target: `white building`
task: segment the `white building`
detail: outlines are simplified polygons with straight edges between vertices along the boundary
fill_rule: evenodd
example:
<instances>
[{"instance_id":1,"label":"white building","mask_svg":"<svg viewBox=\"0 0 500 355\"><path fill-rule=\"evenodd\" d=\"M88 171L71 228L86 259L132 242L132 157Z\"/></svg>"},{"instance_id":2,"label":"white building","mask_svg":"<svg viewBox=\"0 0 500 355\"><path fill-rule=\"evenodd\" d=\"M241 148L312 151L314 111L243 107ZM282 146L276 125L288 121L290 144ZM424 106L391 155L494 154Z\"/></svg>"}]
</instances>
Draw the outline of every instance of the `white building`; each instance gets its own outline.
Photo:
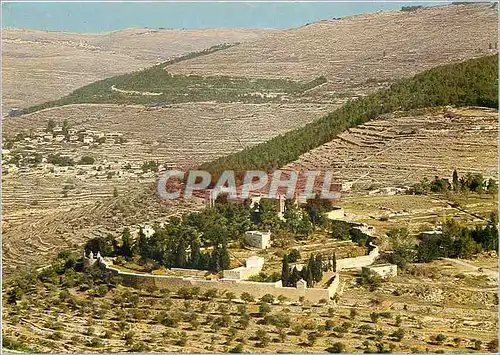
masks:
<instances>
[{"instance_id":1,"label":"white building","mask_svg":"<svg viewBox=\"0 0 500 355\"><path fill-rule=\"evenodd\" d=\"M397 265L386 263L384 264L378 264L362 267L363 270L369 270L375 273L384 278L397 276Z\"/></svg>"},{"instance_id":2,"label":"white building","mask_svg":"<svg viewBox=\"0 0 500 355\"><path fill-rule=\"evenodd\" d=\"M252 231L246 231L244 239L246 244L253 247L261 249L266 249L270 247L271 245L271 235L270 231L266 232Z\"/></svg>"},{"instance_id":3,"label":"white building","mask_svg":"<svg viewBox=\"0 0 500 355\"><path fill-rule=\"evenodd\" d=\"M55 140L57 142L62 142L65 138L65 136L63 135L56 135Z\"/></svg>"},{"instance_id":4,"label":"white building","mask_svg":"<svg viewBox=\"0 0 500 355\"><path fill-rule=\"evenodd\" d=\"M330 211L326 214L326 216L327 218L333 220L344 220L345 214L343 208L339 207L335 207Z\"/></svg>"},{"instance_id":5,"label":"white building","mask_svg":"<svg viewBox=\"0 0 500 355\"><path fill-rule=\"evenodd\" d=\"M256 256L253 256L246 259L245 265L237 268L223 271L223 275L224 279L239 280L243 280L255 275L258 275L262 269L264 264L264 258Z\"/></svg>"}]
</instances>

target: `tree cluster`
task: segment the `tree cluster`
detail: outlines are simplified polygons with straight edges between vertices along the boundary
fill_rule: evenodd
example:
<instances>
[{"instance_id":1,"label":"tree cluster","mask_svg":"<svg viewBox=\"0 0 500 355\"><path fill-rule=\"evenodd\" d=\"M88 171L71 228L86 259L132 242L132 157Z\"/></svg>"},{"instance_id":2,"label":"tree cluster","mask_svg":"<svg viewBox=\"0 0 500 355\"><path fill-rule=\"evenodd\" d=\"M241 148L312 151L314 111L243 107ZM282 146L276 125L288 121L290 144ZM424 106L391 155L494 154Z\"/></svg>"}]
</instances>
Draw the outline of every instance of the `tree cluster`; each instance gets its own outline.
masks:
<instances>
[{"instance_id":1,"label":"tree cluster","mask_svg":"<svg viewBox=\"0 0 500 355\"><path fill-rule=\"evenodd\" d=\"M498 191L498 186L496 181L492 178L487 180L479 173L468 173L461 177L459 177L458 172L454 169L451 182L446 179L435 176L433 180L425 178L419 183L415 184L410 191L411 193L416 194L441 193L452 191L460 193L467 192L472 192L481 193L486 192L490 194L496 194Z\"/></svg>"},{"instance_id":2,"label":"tree cluster","mask_svg":"<svg viewBox=\"0 0 500 355\"><path fill-rule=\"evenodd\" d=\"M303 279L307 282L307 287L313 287L314 283L320 282L322 280L324 271L336 271L336 257L334 252L331 256L326 257L321 254L311 254L306 264L302 265L302 269L299 271L296 266L291 267L289 264L290 254L284 256L282 262L282 273L281 275L282 285L286 287L296 287L297 281Z\"/></svg>"},{"instance_id":3,"label":"tree cluster","mask_svg":"<svg viewBox=\"0 0 500 355\"><path fill-rule=\"evenodd\" d=\"M242 243L246 231L254 229L267 230L275 232L286 231L298 236L308 235L313 230L313 226L306 212L294 203L286 202L285 220L280 219L278 215L277 204L274 200L261 199L260 203L250 209L249 203L239 204L224 203L221 199L214 207L187 214L179 218L171 218L168 224L162 227L155 225L153 235L147 237L141 228L136 237L132 236L129 229L125 228L120 239L116 239L111 236L94 238L88 241L85 247L86 251L100 252L104 256L121 256L125 258L139 257L143 260L150 260L161 266L209 270L218 272L228 268L230 263L228 248L230 243ZM298 251L292 251L288 257L293 262L300 258Z\"/></svg>"},{"instance_id":4,"label":"tree cluster","mask_svg":"<svg viewBox=\"0 0 500 355\"><path fill-rule=\"evenodd\" d=\"M463 227L453 220L447 221L443 226L442 234L423 234L420 238L420 242L417 247L416 259L420 262L428 262L436 259L440 257L463 258L469 258L476 253L485 250L494 250L498 252L498 215L492 214L490 218L490 223L485 226L477 226L474 228Z\"/></svg>"}]
</instances>

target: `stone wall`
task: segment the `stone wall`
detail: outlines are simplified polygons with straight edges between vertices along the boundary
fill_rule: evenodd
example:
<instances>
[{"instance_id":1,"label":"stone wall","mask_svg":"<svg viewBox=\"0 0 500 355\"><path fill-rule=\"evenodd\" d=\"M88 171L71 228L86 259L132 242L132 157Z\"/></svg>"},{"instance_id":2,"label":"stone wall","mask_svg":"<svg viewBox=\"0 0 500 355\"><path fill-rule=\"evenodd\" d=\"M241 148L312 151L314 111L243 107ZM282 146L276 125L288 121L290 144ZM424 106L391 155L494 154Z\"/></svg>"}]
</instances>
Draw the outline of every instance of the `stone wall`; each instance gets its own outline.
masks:
<instances>
[{"instance_id":1,"label":"stone wall","mask_svg":"<svg viewBox=\"0 0 500 355\"><path fill-rule=\"evenodd\" d=\"M358 257L341 259L337 260L337 271L344 269L357 268L361 268L365 266L371 265L375 261L379 254L379 248L370 242L370 247L371 249L368 255Z\"/></svg>"},{"instance_id":2,"label":"stone wall","mask_svg":"<svg viewBox=\"0 0 500 355\"><path fill-rule=\"evenodd\" d=\"M168 289L174 291L184 287L198 287L203 291L214 288L220 291L232 292L239 297L242 293L247 292L256 298L260 298L266 294L270 294L276 297L282 295L292 300L298 300L302 297L307 300L313 302L318 302L323 299L329 300L335 295L338 289L340 281L339 273L342 269L359 268L373 264L379 253L379 248L370 242L369 249L369 254L362 256L337 260L337 272L333 279L327 288L282 287L281 281L274 283L224 279L212 280L207 280L197 277L182 277L163 275L140 274L121 271L113 267L112 263L106 261L99 255L97 259L100 266L112 272L116 275L121 277L125 285L137 288L149 288Z\"/></svg>"},{"instance_id":3,"label":"stone wall","mask_svg":"<svg viewBox=\"0 0 500 355\"><path fill-rule=\"evenodd\" d=\"M281 280L275 283L261 282L256 282L241 280L208 280L191 277L183 277L143 274L130 273L117 270L111 264L107 263L100 259L100 265L116 275L121 277L125 285L136 288L150 288L167 289L174 291L184 287L199 287L202 292L214 288L221 292L232 292L239 297L242 293L246 292L259 299L268 293L276 297L282 295L292 300L299 300L300 297L312 302L318 302L323 299L327 300L332 298L335 294L339 285L339 276L335 277L328 288L306 288L284 287L281 284Z\"/></svg>"}]
</instances>

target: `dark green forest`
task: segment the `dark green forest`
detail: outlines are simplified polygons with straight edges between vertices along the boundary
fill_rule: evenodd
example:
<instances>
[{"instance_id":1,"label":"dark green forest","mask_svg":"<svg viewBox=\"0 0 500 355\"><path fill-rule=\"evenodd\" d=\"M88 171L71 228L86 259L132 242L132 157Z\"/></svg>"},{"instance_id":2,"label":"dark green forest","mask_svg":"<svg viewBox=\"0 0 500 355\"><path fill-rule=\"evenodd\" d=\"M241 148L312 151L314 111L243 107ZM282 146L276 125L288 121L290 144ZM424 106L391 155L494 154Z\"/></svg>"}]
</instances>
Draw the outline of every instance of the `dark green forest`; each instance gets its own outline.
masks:
<instances>
[{"instance_id":1,"label":"dark green forest","mask_svg":"<svg viewBox=\"0 0 500 355\"><path fill-rule=\"evenodd\" d=\"M202 165L201 169L209 171L215 179L223 170L234 170L240 174L246 170L270 170L281 167L299 158L300 155L330 141L340 133L351 127L357 126L386 113L449 105L458 106L478 106L498 108L498 54L447 65L439 66L418 74L411 78L400 80L389 87L362 98L351 100L337 110L303 127L278 136L266 142Z\"/></svg>"}]
</instances>

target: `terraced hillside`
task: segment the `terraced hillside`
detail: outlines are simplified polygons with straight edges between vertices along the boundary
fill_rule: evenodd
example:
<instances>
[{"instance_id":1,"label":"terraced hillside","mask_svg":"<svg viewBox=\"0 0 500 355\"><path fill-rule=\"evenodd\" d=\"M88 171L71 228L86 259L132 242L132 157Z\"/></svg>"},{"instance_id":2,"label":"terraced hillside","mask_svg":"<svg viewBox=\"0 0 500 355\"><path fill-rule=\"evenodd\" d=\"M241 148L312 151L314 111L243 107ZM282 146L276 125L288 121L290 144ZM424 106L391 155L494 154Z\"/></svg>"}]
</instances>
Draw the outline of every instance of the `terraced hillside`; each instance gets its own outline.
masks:
<instances>
[{"instance_id":1,"label":"terraced hillside","mask_svg":"<svg viewBox=\"0 0 500 355\"><path fill-rule=\"evenodd\" d=\"M96 159L96 165L124 163L115 170L123 173L123 166L130 162L137 163L140 172L142 163L154 160L181 165L196 165L233 152L255 147L257 154L246 160L240 158L249 151L228 160L230 169L237 169L236 163L264 164L255 168L265 169L284 165L297 159L302 153L330 140L345 129L366 122L380 114L394 111L403 104L405 109L453 103L473 105L497 92L490 77L496 78L493 68L498 68L497 58L493 56L477 61L477 65L458 65L461 69L446 68L438 74L447 80L459 76L458 80L450 80L453 90L438 84L444 81L432 74L423 74L424 81L409 81L397 86L396 95L382 89L379 94L365 98L360 106L351 102L339 116L335 113L325 116L352 94L351 89L360 89L359 83L365 83L372 88L382 83L365 75L368 67L373 75L386 79L373 65L406 75L438 63L494 52L494 43L483 50L482 43L496 33L496 27L491 20L494 9L475 6L451 6L406 13L384 13L360 16L331 23L320 23L283 33L283 42L293 50L300 43L303 53L310 50L310 41L320 37L316 31L317 27L328 26L321 30L321 35L329 34L330 41L318 42L329 53L332 44L343 40L335 27L348 22L360 48L337 51L359 59L359 64L338 72L342 79L337 80L328 69L335 57L321 57L322 64L314 62L296 62L315 69L314 74L327 75L329 82L303 92L304 96L288 98L277 103L251 104L239 102L223 103L205 102L143 106L93 105L71 105L39 111L28 115L3 120L3 128L5 136L12 136L23 130L45 130L50 117L60 124L66 119L71 127L80 131L83 139L84 130L97 130L104 134L123 134L124 143L56 143L53 136L49 142L43 137L36 138L36 142L47 155L52 151L78 156L89 155ZM57 244L61 237L58 230L68 222L65 218L79 219L87 216L85 228L67 230L71 244L83 242L94 231L107 229L101 216L106 216L112 229L121 223L118 206L115 213L107 214L93 206L101 200L113 202L113 188L123 186L123 191L133 191L135 185L149 184L150 199L131 207L131 214L139 217L127 221L135 223L144 217L140 212L147 203L160 208L154 200L152 187L153 177L143 181L115 179L114 175L91 177L69 181L46 170L41 177L38 170L16 177L4 176L4 250L9 266L13 268L28 261L33 264L43 260L45 256L56 251L40 252L36 245L40 239L47 243ZM375 30L362 21L374 21L380 28L384 22L406 26L417 23L429 24L415 32L413 37L379 33L380 41L401 51L420 47L419 55L413 53L415 62L397 60L385 54L392 61L384 66L374 55L380 48L371 36ZM380 127L387 136L382 141L362 141L361 145L373 146L379 156L404 136L412 151L419 152L419 144L430 144L441 137L417 129L418 135L399 134L401 128L389 128L397 122ZM478 153L476 132L463 127L464 156L474 159ZM234 53L236 46L215 53L169 65L166 70L176 70L185 64L187 68L203 57L210 63L221 53ZM371 169L362 164L347 171L345 180L355 180ZM306 135L283 135L321 117L319 124L306 126ZM438 35L429 29L445 17L449 28ZM337 91L335 100L325 95L332 83L346 85ZM367 162L382 170L372 174L375 180L381 180L387 165ZM262 63L263 74L272 63L282 63L281 57L275 56ZM390 184L398 181L397 167L390 171ZM353 145L356 156L363 160L364 148ZM493 156L489 154L484 162L487 171L491 170ZM269 46L268 51L280 48L265 38L262 43ZM409 125L415 127L426 119L416 117ZM224 167L225 159L205 166ZM443 129L444 121L436 127L429 123L430 130ZM453 131L448 139L461 138L460 133ZM138 90L135 86L128 85L117 89ZM29 153L29 143L17 142ZM456 92L475 93L469 97L462 97ZM373 41L358 41L361 36L369 36ZM361 189L376 181L360 182ZM480 20L473 24L468 22L473 15ZM302 36L290 42L290 33ZM65 185L75 185L74 189L63 191ZM117 95L128 97L132 94L117 91ZM245 77L245 83L251 86L254 81ZM459 55L458 45L464 45L463 53ZM291 83L280 80L261 83ZM24 261L19 257L25 252L29 255ZM478 50L472 50L472 36ZM447 56L443 55L443 49L450 48ZM490 140L494 133L492 129L487 133ZM488 148L493 150L495 143L489 142ZM472 167L472 163L464 163L463 168ZM23 252L27 241L31 247ZM470 85L465 91L455 90ZM491 114L484 121L492 122ZM241 68L248 67L244 59ZM343 67L350 62L339 62ZM353 80L364 76L364 81ZM424 86L429 82L436 87ZM113 91L111 85L104 90ZM417 144L411 140L419 137ZM342 154L348 158L346 149ZM442 170L449 169L445 163ZM423 168L425 174L432 172ZM372 122L365 127L374 127Z\"/></svg>"},{"instance_id":2,"label":"terraced hillside","mask_svg":"<svg viewBox=\"0 0 500 355\"><path fill-rule=\"evenodd\" d=\"M94 180L90 179L80 180L62 177L56 178L52 177L48 178L37 174L29 174L15 180L3 180L3 214L2 218L3 274L9 274L20 268L34 268L46 265L48 261L61 250L73 249L82 244L92 236L105 235L118 229L122 229L124 225L132 225L151 220L164 220L170 216L200 208L200 204L195 201L164 205L159 204L154 195L155 184L153 180L112 179ZM119 195L114 197L114 188L117 188Z\"/></svg>"},{"instance_id":3,"label":"terraced hillside","mask_svg":"<svg viewBox=\"0 0 500 355\"><path fill-rule=\"evenodd\" d=\"M342 133L334 140L304 154L296 161L285 167L300 170L310 170L323 169L332 170L348 185L356 191L381 187L408 186L426 177L431 179L435 176L449 176L455 168L462 173L477 172L489 177L496 177L498 172L498 111L493 109L475 108L461 108L457 109L431 110L415 113L400 113L385 115Z\"/></svg>"},{"instance_id":4,"label":"terraced hillside","mask_svg":"<svg viewBox=\"0 0 500 355\"><path fill-rule=\"evenodd\" d=\"M5 119L3 125L4 136L13 137L21 131L28 131L47 126L49 118L61 123L66 119L71 127L79 130L90 129L106 132L118 132L123 134L127 142L123 144L103 145L94 148L92 152L99 160L141 162L145 160L156 160L183 166L194 166L266 141L275 136L300 127L333 110L335 106L315 104L244 104L230 103L224 104L206 103L180 104L165 108L145 108L141 106L99 105L71 105L44 110L20 117ZM75 150L74 145L69 145L60 152L69 153ZM85 154L86 150L80 149L80 154Z\"/></svg>"},{"instance_id":5,"label":"terraced hillside","mask_svg":"<svg viewBox=\"0 0 500 355\"><path fill-rule=\"evenodd\" d=\"M221 52L169 66L168 71L177 74L220 75L257 77L264 78L290 78L300 80L309 80L321 75L327 76L328 84L321 87L318 92L329 97L348 92L352 95L384 84L397 78L406 77L434 66L454 61L476 57L496 51L497 35L497 10L489 5L452 5L426 8L411 12L396 11L367 14L320 22L268 36L267 38L248 42Z\"/></svg>"},{"instance_id":6,"label":"terraced hillside","mask_svg":"<svg viewBox=\"0 0 500 355\"><path fill-rule=\"evenodd\" d=\"M196 51L226 42L240 42L257 38L276 31L261 29L236 29L180 30L131 29L99 34L86 34L40 31L24 29L3 29L2 80L4 112L13 107L25 107L55 99L67 94L79 87L104 78L146 67L173 57Z\"/></svg>"}]
</instances>

